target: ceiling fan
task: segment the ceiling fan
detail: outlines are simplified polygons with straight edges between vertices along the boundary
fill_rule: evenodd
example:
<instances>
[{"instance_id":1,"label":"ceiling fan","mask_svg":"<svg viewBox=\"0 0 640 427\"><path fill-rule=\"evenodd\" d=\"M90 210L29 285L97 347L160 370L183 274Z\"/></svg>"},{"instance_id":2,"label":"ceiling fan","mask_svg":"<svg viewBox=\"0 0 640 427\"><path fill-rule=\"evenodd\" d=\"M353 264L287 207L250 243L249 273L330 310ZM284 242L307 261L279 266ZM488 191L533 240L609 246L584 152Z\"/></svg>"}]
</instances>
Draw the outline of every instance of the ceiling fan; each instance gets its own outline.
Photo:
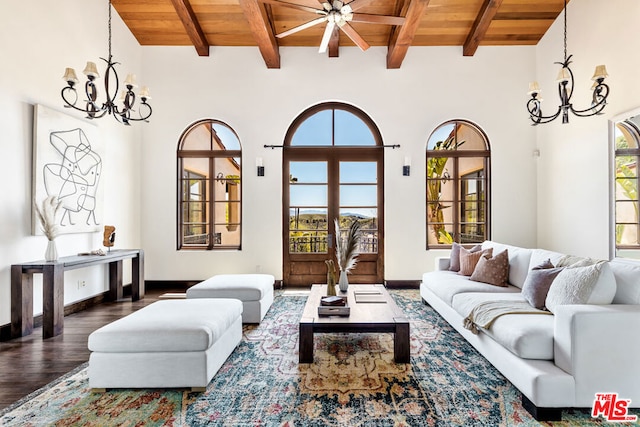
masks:
<instances>
[{"instance_id":1,"label":"ceiling fan","mask_svg":"<svg viewBox=\"0 0 640 427\"><path fill-rule=\"evenodd\" d=\"M394 25L401 25L406 21L404 17L358 13L354 12L365 6L373 0L353 0L347 3L340 0L326 1L319 0L319 5L323 8L317 8L287 1L273 0L260 0L264 3L268 3L276 5L288 7L321 15L321 17L317 18L276 35L279 39L319 24L326 22L326 25L319 50L320 53L325 53L336 28L342 30L362 51L367 50L370 46L348 22L355 22Z\"/></svg>"}]
</instances>

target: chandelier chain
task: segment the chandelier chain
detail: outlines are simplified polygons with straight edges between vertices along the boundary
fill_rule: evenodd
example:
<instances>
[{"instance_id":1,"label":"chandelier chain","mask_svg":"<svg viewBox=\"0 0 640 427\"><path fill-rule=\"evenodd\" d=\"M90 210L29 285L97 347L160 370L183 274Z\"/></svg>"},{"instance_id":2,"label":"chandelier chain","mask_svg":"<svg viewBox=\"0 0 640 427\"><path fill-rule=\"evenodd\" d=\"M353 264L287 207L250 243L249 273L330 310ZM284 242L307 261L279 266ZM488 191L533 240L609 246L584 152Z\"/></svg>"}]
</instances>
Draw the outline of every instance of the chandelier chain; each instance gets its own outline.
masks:
<instances>
[{"instance_id":1,"label":"chandelier chain","mask_svg":"<svg viewBox=\"0 0 640 427\"><path fill-rule=\"evenodd\" d=\"M567 0L564 0L564 60L566 64L567 58Z\"/></svg>"},{"instance_id":2,"label":"chandelier chain","mask_svg":"<svg viewBox=\"0 0 640 427\"><path fill-rule=\"evenodd\" d=\"M109 61L111 57L112 47L112 24L111 26L112 20L112 10L111 1L109 1L108 4L108 47ZM566 49L566 42L565 44L565 51ZM566 52L565 55L566 57Z\"/></svg>"}]
</instances>

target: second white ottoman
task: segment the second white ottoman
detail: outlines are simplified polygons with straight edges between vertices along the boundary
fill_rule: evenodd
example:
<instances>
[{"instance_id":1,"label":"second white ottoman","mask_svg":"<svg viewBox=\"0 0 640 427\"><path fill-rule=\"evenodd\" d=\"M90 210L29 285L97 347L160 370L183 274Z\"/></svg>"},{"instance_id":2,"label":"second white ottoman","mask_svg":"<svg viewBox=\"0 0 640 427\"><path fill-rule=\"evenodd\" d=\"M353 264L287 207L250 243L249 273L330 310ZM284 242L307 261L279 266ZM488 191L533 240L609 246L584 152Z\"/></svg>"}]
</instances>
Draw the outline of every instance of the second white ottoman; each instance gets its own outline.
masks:
<instances>
[{"instance_id":1,"label":"second white ottoman","mask_svg":"<svg viewBox=\"0 0 640 427\"><path fill-rule=\"evenodd\" d=\"M216 275L189 288L186 293L187 298L220 298L237 299L243 302L242 323L260 323L269 309L273 301L274 295L273 289L275 280L274 275L264 274L223 274Z\"/></svg>"}]
</instances>

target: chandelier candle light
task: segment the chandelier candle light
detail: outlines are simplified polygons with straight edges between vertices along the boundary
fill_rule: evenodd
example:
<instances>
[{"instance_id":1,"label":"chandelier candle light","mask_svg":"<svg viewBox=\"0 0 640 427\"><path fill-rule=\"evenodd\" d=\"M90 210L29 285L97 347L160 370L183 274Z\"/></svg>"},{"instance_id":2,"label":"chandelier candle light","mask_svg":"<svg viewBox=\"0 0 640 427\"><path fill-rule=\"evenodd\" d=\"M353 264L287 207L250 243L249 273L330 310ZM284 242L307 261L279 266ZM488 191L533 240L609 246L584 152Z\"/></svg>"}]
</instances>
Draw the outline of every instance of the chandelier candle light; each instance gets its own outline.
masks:
<instances>
[{"instance_id":1,"label":"chandelier candle light","mask_svg":"<svg viewBox=\"0 0 640 427\"><path fill-rule=\"evenodd\" d=\"M136 96L133 90L137 87L134 74L128 74L124 82L126 89L122 91L121 97L122 107L118 107L115 103L119 87L119 79L114 66L120 63L112 61L111 46L111 1L109 0L108 23L108 59L100 58L107 63L104 78L105 95L107 99L100 107L96 102L98 93L95 83L99 76L95 62L88 62L83 72L87 77L85 88L86 99L84 108L76 106L78 96L74 86L78 81L75 70L67 67L63 78L69 85L62 89L61 94L67 108L72 108L86 113L88 119L102 118L108 113L120 122L126 125L130 125L130 121L143 121L147 122L152 113L152 107L146 102L150 99L148 87L142 87L139 93L140 101L138 117L132 117L131 113L136 111L134 107ZM114 84L110 88L110 83Z\"/></svg>"},{"instance_id":2,"label":"chandelier candle light","mask_svg":"<svg viewBox=\"0 0 640 427\"><path fill-rule=\"evenodd\" d=\"M571 98L573 93L574 83L573 73L569 67L572 55L567 56L567 0L564 0L564 61L555 63L562 66L557 78L559 96L561 104L555 114L548 116L543 116L541 106L542 99L539 98L541 91L537 82L530 83L528 93L531 97L527 103L527 108L530 118L534 125L548 123L554 120L562 113L562 123L569 123L569 110L575 115L581 117L593 116L602 112L606 105L606 100L609 94L609 86L604 83L604 79L608 76L605 65L597 65L592 79L594 82L591 88L593 92L591 106L582 110L575 110L571 102Z\"/></svg>"}]
</instances>

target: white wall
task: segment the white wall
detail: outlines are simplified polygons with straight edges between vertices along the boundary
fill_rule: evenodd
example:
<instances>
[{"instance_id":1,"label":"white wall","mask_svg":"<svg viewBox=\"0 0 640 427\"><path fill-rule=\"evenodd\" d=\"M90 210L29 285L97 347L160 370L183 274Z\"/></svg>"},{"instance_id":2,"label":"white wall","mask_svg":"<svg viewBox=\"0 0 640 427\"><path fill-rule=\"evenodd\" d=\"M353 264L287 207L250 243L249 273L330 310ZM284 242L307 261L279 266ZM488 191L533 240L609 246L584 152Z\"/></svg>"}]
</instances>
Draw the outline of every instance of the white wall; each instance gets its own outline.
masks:
<instances>
[{"instance_id":1,"label":"white wall","mask_svg":"<svg viewBox=\"0 0 640 427\"><path fill-rule=\"evenodd\" d=\"M80 77L87 59L96 62L100 72L104 69L99 58L107 56L107 2L89 2L81 0L61 0L54 2L24 0L19 2L1 2L0 7L0 51L3 57L0 77L0 157L3 162L0 172L3 193L0 208L0 326L10 322L10 265L43 258L47 242L45 236L31 236L31 197L33 105L40 104L82 118L83 114L63 109L60 91L64 84L62 77L65 67L73 66ZM139 247L141 243L140 218L140 186L139 169L141 153L141 126L126 128L110 118L104 118L98 123L105 149L103 174L105 210L104 221L117 227L116 247ZM105 267L94 267L65 273L65 303L77 301L107 290ZM135 70L142 77L140 47L116 14L113 16L113 53L116 60L126 65L119 68L121 73L126 74L125 66ZM102 232L61 235L57 240L59 256L102 248ZM34 275L34 313L41 313L42 292L40 275ZM85 288L78 289L78 280L85 280ZM126 268L125 283L131 280Z\"/></svg>"},{"instance_id":2,"label":"white wall","mask_svg":"<svg viewBox=\"0 0 640 427\"><path fill-rule=\"evenodd\" d=\"M543 247L577 255L609 258L609 196L608 119L640 106L640 86L638 79L640 41L635 23L640 19L640 2L633 0L613 0L606 3L598 0L574 0L568 4L568 53L574 55L571 67L576 80L576 88L572 102L578 110L589 106L591 79L595 65L606 64L610 77L605 81L611 86L611 94L603 115L587 118L570 117L570 124L562 124L561 119L537 127L537 141L541 154L538 163L538 244ZM562 14L538 45L537 52L537 77L543 90L544 108L548 115L559 106L555 81L559 66L552 64L563 59L562 34Z\"/></svg>"},{"instance_id":3,"label":"white wall","mask_svg":"<svg viewBox=\"0 0 640 427\"><path fill-rule=\"evenodd\" d=\"M197 280L219 273L264 271L282 279L282 202L281 149L264 149L263 144L281 144L292 120L307 107L328 100L338 100L353 104L368 113L378 126L386 144L401 144L401 149L386 149L385 193L386 239L385 278L389 280L419 280L424 271L432 269L434 257L443 251L426 251L425 148L429 133L443 121L456 118L470 119L486 131L492 147L493 239L518 245L536 244L535 161L532 154L535 146L535 130L528 124L525 107L527 83L534 77L535 47L481 47L474 57L463 57L460 47L425 48L412 47L399 71L385 68L386 48L372 48L363 53L356 48L341 48L339 58L332 59L318 53L316 48L281 48L282 68L274 71L266 68L257 48L230 48L212 47L210 57L198 57L192 47L142 47L145 73L153 90L155 112L152 123L144 130L142 221L147 280ZM243 148L244 174L243 251L176 251L176 149L179 136L189 124L201 118L214 118L224 121L238 132ZM266 172L264 177L255 177L255 157L263 157ZM411 177L402 177L402 166L405 155L412 158Z\"/></svg>"}]
</instances>

